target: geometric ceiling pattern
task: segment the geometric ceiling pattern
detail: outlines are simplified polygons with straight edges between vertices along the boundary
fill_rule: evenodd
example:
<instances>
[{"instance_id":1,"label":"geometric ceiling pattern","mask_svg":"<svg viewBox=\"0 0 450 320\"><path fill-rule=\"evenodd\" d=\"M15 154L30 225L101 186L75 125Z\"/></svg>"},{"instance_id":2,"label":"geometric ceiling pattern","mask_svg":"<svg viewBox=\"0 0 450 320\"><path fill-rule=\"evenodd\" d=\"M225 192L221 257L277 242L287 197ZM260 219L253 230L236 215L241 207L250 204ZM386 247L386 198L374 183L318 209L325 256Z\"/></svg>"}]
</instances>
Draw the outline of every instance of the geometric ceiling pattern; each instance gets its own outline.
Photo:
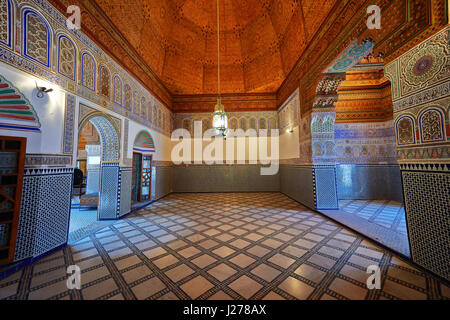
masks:
<instances>
[{"instance_id":1,"label":"geometric ceiling pattern","mask_svg":"<svg viewBox=\"0 0 450 320\"><path fill-rule=\"evenodd\" d=\"M220 0L220 31L221 75L222 93L272 93L277 91L337 1L333 0L322 1L310 0ZM154 0L150 1L134 0L94 0L98 6L127 41L163 83L172 95L213 94L217 93L217 39L216 35L217 3L213 0Z\"/></svg>"}]
</instances>

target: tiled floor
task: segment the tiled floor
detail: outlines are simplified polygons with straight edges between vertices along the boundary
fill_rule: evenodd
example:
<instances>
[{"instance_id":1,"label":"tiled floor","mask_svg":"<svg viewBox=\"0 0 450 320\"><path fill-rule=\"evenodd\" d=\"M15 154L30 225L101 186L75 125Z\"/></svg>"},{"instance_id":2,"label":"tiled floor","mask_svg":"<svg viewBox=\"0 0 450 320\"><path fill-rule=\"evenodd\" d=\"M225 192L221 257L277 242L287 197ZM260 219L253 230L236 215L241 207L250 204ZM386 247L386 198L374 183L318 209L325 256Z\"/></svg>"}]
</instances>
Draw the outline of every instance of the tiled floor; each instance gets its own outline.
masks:
<instances>
[{"instance_id":1,"label":"tiled floor","mask_svg":"<svg viewBox=\"0 0 450 320\"><path fill-rule=\"evenodd\" d=\"M403 255L409 257L410 253L409 243L406 224L405 210L402 204L398 202L387 200L339 200L339 210L319 210L324 214L341 223L363 234L372 239L374 239L386 246Z\"/></svg>"},{"instance_id":2,"label":"tiled floor","mask_svg":"<svg viewBox=\"0 0 450 320\"><path fill-rule=\"evenodd\" d=\"M314 213L279 193L242 194L173 194L71 246L65 248L0 281L0 299L272 299L441 299L450 297L450 289L432 276L401 260L390 252L376 246L318 214ZM68 290L66 284L66 268L76 263L81 269L82 290ZM382 290L368 290L366 286L367 275L366 270L369 265L378 265L381 270Z\"/></svg>"},{"instance_id":3,"label":"tiled floor","mask_svg":"<svg viewBox=\"0 0 450 320\"><path fill-rule=\"evenodd\" d=\"M86 237L98 231L104 227L111 225L115 222L113 221L97 221L97 210L92 210L76 209L72 208L71 213L69 225L69 244L73 244Z\"/></svg>"},{"instance_id":4,"label":"tiled floor","mask_svg":"<svg viewBox=\"0 0 450 320\"><path fill-rule=\"evenodd\" d=\"M98 194L86 194L82 196L81 195L80 204L81 206L88 207L97 207L98 205Z\"/></svg>"},{"instance_id":5,"label":"tiled floor","mask_svg":"<svg viewBox=\"0 0 450 320\"><path fill-rule=\"evenodd\" d=\"M71 211L69 227L69 234L98 221L97 220L97 212L98 211L94 210L72 209Z\"/></svg>"},{"instance_id":6,"label":"tiled floor","mask_svg":"<svg viewBox=\"0 0 450 320\"><path fill-rule=\"evenodd\" d=\"M352 213L373 223L377 224L393 231L407 235L407 231L404 206L403 204L395 201L385 200L339 200L339 208L349 213Z\"/></svg>"}]
</instances>

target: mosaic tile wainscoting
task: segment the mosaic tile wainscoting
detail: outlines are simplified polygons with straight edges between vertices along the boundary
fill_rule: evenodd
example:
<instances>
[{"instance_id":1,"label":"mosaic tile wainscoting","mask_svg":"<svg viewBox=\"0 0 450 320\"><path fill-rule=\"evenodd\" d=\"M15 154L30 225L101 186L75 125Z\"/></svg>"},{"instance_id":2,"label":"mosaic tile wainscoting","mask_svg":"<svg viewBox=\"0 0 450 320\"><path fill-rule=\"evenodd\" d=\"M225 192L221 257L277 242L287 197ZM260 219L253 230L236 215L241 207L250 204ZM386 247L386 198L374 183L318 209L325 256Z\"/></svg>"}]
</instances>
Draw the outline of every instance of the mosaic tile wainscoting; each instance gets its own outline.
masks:
<instances>
[{"instance_id":1,"label":"mosaic tile wainscoting","mask_svg":"<svg viewBox=\"0 0 450 320\"><path fill-rule=\"evenodd\" d=\"M15 261L36 257L67 243L67 237L69 225L73 175L73 169L65 168L53 168L51 169L26 169L24 177L21 208L15 255Z\"/></svg>"},{"instance_id":2,"label":"mosaic tile wainscoting","mask_svg":"<svg viewBox=\"0 0 450 320\"><path fill-rule=\"evenodd\" d=\"M87 171L87 175L86 192L88 194L98 194L99 190L99 180L100 168L95 168L97 169L91 169Z\"/></svg>"},{"instance_id":3,"label":"mosaic tile wainscoting","mask_svg":"<svg viewBox=\"0 0 450 320\"><path fill-rule=\"evenodd\" d=\"M396 138L405 202L406 217L413 261L449 280L450 276L449 261L450 255L449 220L450 160L450 134L449 111L450 93L449 88L450 80L449 65L450 57L449 52L450 28L448 24L444 29L424 41L385 66L385 73L392 83Z\"/></svg>"},{"instance_id":4,"label":"mosaic tile wainscoting","mask_svg":"<svg viewBox=\"0 0 450 320\"><path fill-rule=\"evenodd\" d=\"M338 188L336 178L336 165L314 165L314 181L315 185L316 205L316 209L338 209Z\"/></svg>"},{"instance_id":5,"label":"mosaic tile wainscoting","mask_svg":"<svg viewBox=\"0 0 450 320\"><path fill-rule=\"evenodd\" d=\"M411 254L414 261L428 269L445 278L450 280L450 269L449 265L450 257L450 239L449 234L450 226L449 213L450 165L435 166L415 165L404 165L402 168L402 175L405 197L406 218L408 227L411 246ZM444 170L432 170L439 167Z\"/></svg>"},{"instance_id":6,"label":"mosaic tile wainscoting","mask_svg":"<svg viewBox=\"0 0 450 320\"><path fill-rule=\"evenodd\" d=\"M32 264L0 281L0 299L141 299L163 299L167 300L186 299L249 299L254 300L337 299L341 300L352 299L449 299L450 287L428 273L409 264L390 252L361 237L279 193L244 193L204 194L172 194L120 221L115 222L92 235L45 258ZM81 290L68 290L66 268L74 263L82 269ZM381 270L382 290L367 290L367 267L371 265L378 265Z\"/></svg>"},{"instance_id":7,"label":"mosaic tile wainscoting","mask_svg":"<svg viewBox=\"0 0 450 320\"><path fill-rule=\"evenodd\" d=\"M118 162L106 162L102 164L101 171L100 194L98 216L100 220L112 220L117 219L131 211L131 184L132 168L128 167L120 167Z\"/></svg>"},{"instance_id":8,"label":"mosaic tile wainscoting","mask_svg":"<svg viewBox=\"0 0 450 320\"><path fill-rule=\"evenodd\" d=\"M336 176L336 167L333 165L280 165L281 192L312 209L337 209L338 207Z\"/></svg>"}]
</instances>

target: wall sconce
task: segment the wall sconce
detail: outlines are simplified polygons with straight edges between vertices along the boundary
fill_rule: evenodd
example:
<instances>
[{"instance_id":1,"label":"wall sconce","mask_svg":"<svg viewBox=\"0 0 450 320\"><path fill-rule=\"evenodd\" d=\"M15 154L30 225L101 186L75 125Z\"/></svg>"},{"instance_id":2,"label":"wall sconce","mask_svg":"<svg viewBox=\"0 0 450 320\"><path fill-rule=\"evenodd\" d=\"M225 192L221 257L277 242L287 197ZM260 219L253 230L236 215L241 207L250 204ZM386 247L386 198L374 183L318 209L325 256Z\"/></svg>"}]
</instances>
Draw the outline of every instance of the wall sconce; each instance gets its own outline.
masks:
<instances>
[{"instance_id":1,"label":"wall sconce","mask_svg":"<svg viewBox=\"0 0 450 320\"><path fill-rule=\"evenodd\" d=\"M40 99L44 97L45 93L48 93L53 91L53 89L51 88L49 88L38 86L37 82L34 83L36 83L36 87L38 90L36 95L38 99L39 97Z\"/></svg>"},{"instance_id":2,"label":"wall sconce","mask_svg":"<svg viewBox=\"0 0 450 320\"><path fill-rule=\"evenodd\" d=\"M286 128L286 133L289 133L290 134L294 132L293 128L288 128L287 130Z\"/></svg>"}]
</instances>

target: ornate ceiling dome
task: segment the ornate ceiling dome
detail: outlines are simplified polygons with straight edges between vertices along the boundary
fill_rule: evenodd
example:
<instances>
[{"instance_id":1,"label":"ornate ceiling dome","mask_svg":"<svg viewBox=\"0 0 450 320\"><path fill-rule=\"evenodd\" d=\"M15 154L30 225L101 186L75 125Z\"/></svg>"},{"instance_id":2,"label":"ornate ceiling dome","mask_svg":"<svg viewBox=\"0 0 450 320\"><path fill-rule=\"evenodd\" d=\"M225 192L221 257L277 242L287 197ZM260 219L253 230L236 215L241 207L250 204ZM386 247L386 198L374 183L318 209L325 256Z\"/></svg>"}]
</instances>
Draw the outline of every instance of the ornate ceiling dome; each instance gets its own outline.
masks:
<instances>
[{"instance_id":1,"label":"ornate ceiling dome","mask_svg":"<svg viewBox=\"0 0 450 320\"><path fill-rule=\"evenodd\" d=\"M330 11L336 0L321 1L320 6L313 0L220 0L221 42L221 73L223 93L263 93L276 92ZM162 81L172 94L178 95L191 94L215 94L217 90L217 76L216 1L208 0L129 0L125 2L121 0L95 0L117 29Z\"/></svg>"}]
</instances>

